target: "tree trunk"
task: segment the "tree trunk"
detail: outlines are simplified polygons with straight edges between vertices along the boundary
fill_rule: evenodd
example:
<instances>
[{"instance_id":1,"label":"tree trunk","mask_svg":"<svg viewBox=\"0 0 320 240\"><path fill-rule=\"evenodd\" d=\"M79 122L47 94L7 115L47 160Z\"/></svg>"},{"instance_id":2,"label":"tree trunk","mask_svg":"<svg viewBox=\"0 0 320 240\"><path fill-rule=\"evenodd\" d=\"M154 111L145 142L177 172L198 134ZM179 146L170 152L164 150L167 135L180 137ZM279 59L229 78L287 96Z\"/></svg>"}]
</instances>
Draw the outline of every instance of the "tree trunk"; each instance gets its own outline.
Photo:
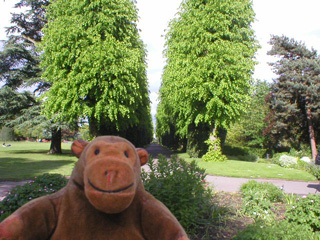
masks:
<instances>
[{"instance_id":1,"label":"tree trunk","mask_svg":"<svg viewBox=\"0 0 320 240\"><path fill-rule=\"evenodd\" d=\"M313 126L311 110L310 107L307 111L307 117L308 121L309 133L311 147L312 155L312 159L315 161L317 154L316 143L315 139L315 135Z\"/></svg>"},{"instance_id":2,"label":"tree trunk","mask_svg":"<svg viewBox=\"0 0 320 240\"><path fill-rule=\"evenodd\" d=\"M52 129L52 136L50 149L48 153L49 154L60 154L62 153L61 144L61 138L62 140L61 134L61 130L60 128L58 129Z\"/></svg>"}]
</instances>

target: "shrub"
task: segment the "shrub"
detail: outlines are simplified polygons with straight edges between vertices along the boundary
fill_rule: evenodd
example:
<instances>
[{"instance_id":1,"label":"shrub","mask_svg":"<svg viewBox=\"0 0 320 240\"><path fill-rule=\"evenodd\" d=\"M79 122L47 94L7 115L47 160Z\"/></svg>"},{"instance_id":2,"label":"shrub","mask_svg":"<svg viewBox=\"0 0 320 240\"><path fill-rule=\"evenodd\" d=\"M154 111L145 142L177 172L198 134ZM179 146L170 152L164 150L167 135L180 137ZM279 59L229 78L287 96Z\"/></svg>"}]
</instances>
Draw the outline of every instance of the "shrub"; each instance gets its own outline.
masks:
<instances>
[{"instance_id":1,"label":"shrub","mask_svg":"<svg viewBox=\"0 0 320 240\"><path fill-rule=\"evenodd\" d=\"M258 160L258 157L255 155L248 155L244 156L240 156L236 157L239 158L237 159L243 161L254 162Z\"/></svg>"},{"instance_id":2,"label":"shrub","mask_svg":"<svg viewBox=\"0 0 320 240\"><path fill-rule=\"evenodd\" d=\"M240 190L243 196L245 197L252 194L252 192L264 192L265 199L270 201L273 202L283 202L284 198L283 192L277 187L271 183L266 182L262 183L252 180L249 181L241 186Z\"/></svg>"},{"instance_id":3,"label":"shrub","mask_svg":"<svg viewBox=\"0 0 320 240\"><path fill-rule=\"evenodd\" d=\"M159 159L157 161L152 159L147 163L151 170L148 172L142 171L142 178L146 190L166 205L179 221L188 233L194 233L199 228L211 223L213 205L212 200L213 197L210 191L204 185L206 175L204 170L197 166L193 160L190 164L174 155L169 161L166 157L159 155Z\"/></svg>"},{"instance_id":4,"label":"shrub","mask_svg":"<svg viewBox=\"0 0 320 240\"><path fill-rule=\"evenodd\" d=\"M295 167L296 163L297 165L297 160L299 160L295 157L290 156L286 155L282 155L279 159L279 162L280 166L285 167Z\"/></svg>"},{"instance_id":5,"label":"shrub","mask_svg":"<svg viewBox=\"0 0 320 240\"><path fill-rule=\"evenodd\" d=\"M237 240L277 240L275 239L288 240L296 239L299 240L308 240L319 239L317 234L312 232L312 231L308 226L302 225L292 222L291 223L284 220L283 221L275 222L272 224L267 224L264 222L257 222L248 226L245 230L239 233L234 239Z\"/></svg>"},{"instance_id":6,"label":"shrub","mask_svg":"<svg viewBox=\"0 0 320 240\"><path fill-rule=\"evenodd\" d=\"M299 159L298 162L297 166L295 167L298 169L303 170L311 174L317 178L319 181L320 177L320 166L318 165L313 164L315 163L308 163L303 161Z\"/></svg>"},{"instance_id":7,"label":"shrub","mask_svg":"<svg viewBox=\"0 0 320 240\"><path fill-rule=\"evenodd\" d=\"M227 161L227 157L224 155L223 155L221 151L220 140L219 138L214 139L216 140L212 140L210 139L204 142L209 146L208 152L204 155L203 154L202 159L203 161L220 162Z\"/></svg>"},{"instance_id":8,"label":"shrub","mask_svg":"<svg viewBox=\"0 0 320 240\"><path fill-rule=\"evenodd\" d=\"M288 206L287 212L286 213L286 217L289 222L294 222L302 225L306 225L310 227L315 231L320 231L320 196L315 194L310 194L305 198L298 198L295 203L295 204Z\"/></svg>"},{"instance_id":9,"label":"shrub","mask_svg":"<svg viewBox=\"0 0 320 240\"><path fill-rule=\"evenodd\" d=\"M259 148L244 147L236 146L230 146L232 145L225 144L222 150L223 154L230 156L241 156L254 155L257 157L263 158L266 157L267 151L267 149Z\"/></svg>"},{"instance_id":10,"label":"shrub","mask_svg":"<svg viewBox=\"0 0 320 240\"><path fill-rule=\"evenodd\" d=\"M284 198L283 193L279 188L270 183L259 183L256 181L252 180L247 183L243 184L240 189L243 197L243 212L256 220L264 220L270 222L274 220L275 216L274 212L272 211L273 203L278 202L282 202Z\"/></svg>"},{"instance_id":11,"label":"shrub","mask_svg":"<svg viewBox=\"0 0 320 240\"><path fill-rule=\"evenodd\" d=\"M251 191L247 196L243 197L243 212L251 217L255 220L264 220L270 222L274 220L275 216L274 212L272 210L273 205L271 201L267 200L266 195L267 197L267 192L265 191L261 191L257 192Z\"/></svg>"},{"instance_id":12,"label":"shrub","mask_svg":"<svg viewBox=\"0 0 320 240\"><path fill-rule=\"evenodd\" d=\"M7 194L5 198L0 203L0 222L13 213L13 212L26 203L36 198L50 194L54 193L62 188L66 185L68 180L60 174L44 174L34 178L31 182L21 186L17 186L11 190L9 194Z\"/></svg>"}]
</instances>

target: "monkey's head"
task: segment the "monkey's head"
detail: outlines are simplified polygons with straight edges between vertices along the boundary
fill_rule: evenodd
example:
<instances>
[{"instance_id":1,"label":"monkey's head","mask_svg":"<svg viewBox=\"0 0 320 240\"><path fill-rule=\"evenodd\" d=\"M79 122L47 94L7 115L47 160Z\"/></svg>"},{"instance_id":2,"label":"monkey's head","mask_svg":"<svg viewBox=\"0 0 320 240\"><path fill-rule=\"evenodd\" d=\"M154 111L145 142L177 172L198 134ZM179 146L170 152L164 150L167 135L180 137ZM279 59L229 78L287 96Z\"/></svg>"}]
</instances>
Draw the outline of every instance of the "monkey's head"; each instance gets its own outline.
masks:
<instances>
[{"instance_id":1,"label":"monkey's head","mask_svg":"<svg viewBox=\"0 0 320 240\"><path fill-rule=\"evenodd\" d=\"M78 180L83 181L84 191L86 196L91 204L97 209L103 212L110 214L118 213L123 211L130 206L135 196L137 189L141 183L140 172L141 174L141 166L145 164L148 160L148 154L146 150L142 149L137 149L128 141L122 138L113 136L102 136L95 139L91 142L87 142L82 140L78 140L73 143L71 148L73 152L79 159L73 174L78 176Z\"/></svg>"}]
</instances>

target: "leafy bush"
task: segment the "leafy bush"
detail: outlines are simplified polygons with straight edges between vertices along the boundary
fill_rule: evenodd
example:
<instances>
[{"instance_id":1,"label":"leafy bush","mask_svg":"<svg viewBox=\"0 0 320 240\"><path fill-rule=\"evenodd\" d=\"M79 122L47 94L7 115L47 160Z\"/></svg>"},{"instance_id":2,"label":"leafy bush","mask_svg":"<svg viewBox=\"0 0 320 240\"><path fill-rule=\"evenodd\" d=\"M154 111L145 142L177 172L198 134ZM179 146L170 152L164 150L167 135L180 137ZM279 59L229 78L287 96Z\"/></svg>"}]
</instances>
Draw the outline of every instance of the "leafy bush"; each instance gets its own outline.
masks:
<instances>
[{"instance_id":1,"label":"leafy bush","mask_svg":"<svg viewBox=\"0 0 320 240\"><path fill-rule=\"evenodd\" d=\"M303 170L311 174L317 178L319 181L320 179L320 166L318 165L313 164L315 163L308 163L303 161L299 159L298 162L298 164L296 166L297 169Z\"/></svg>"},{"instance_id":2,"label":"leafy bush","mask_svg":"<svg viewBox=\"0 0 320 240\"><path fill-rule=\"evenodd\" d=\"M237 156L238 160L252 162L254 162L258 160L258 157L255 155L248 155L244 156Z\"/></svg>"},{"instance_id":3,"label":"leafy bush","mask_svg":"<svg viewBox=\"0 0 320 240\"><path fill-rule=\"evenodd\" d=\"M279 162L280 166L285 167L295 167L296 163L297 165L297 160L299 160L295 157L294 157L287 155L283 155L279 158Z\"/></svg>"},{"instance_id":4,"label":"leafy bush","mask_svg":"<svg viewBox=\"0 0 320 240\"><path fill-rule=\"evenodd\" d=\"M150 172L142 171L142 178L146 190L166 205L179 221L188 233L193 233L200 227L211 224L212 213L213 207L211 190L210 192L204 185L206 175L204 169L199 168L193 160L190 164L174 155L169 161L166 157L159 155L159 159L157 161L152 159L147 163L150 168Z\"/></svg>"},{"instance_id":5,"label":"leafy bush","mask_svg":"<svg viewBox=\"0 0 320 240\"><path fill-rule=\"evenodd\" d=\"M277 187L271 183L266 182L262 183L252 180L249 181L241 186L240 190L243 196L245 197L252 194L252 192L264 192L265 199L270 201L273 202L283 202L284 198L283 192Z\"/></svg>"},{"instance_id":6,"label":"leafy bush","mask_svg":"<svg viewBox=\"0 0 320 240\"><path fill-rule=\"evenodd\" d=\"M310 145L306 144L302 144L301 146L300 144L300 150L297 150L293 148L291 148L289 152L290 156L293 156L299 158L306 156L307 156L311 157L312 155Z\"/></svg>"},{"instance_id":7,"label":"leafy bush","mask_svg":"<svg viewBox=\"0 0 320 240\"><path fill-rule=\"evenodd\" d=\"M252 191L247 196L243 197L243 212L247 215L248 215L257 221L258 220L264 220L270 222L274 220L275 216L274 212L272 211L273 203L269 200L267 200L266 195L267 197L267 193L266 191L262 191L256 192Z\"/></svg>"},{"instance_id":8,"label":"leafy bush","mask_svg":"<svg viewBox=\"0 0 320 240\"><path fill-rule=\"evenodd\" d=\"M242 156L249 155L249 151L248 148L243 147L233 146L226 144L225 144L222 149L222 151L225 155L232 156Z\"/></svg>"},{"instance_id":9,"label":"leafy bush","mask_svg":"<svg viewBox=\"0 0 320 240\"><path fill-rule=\"evenodd\" d=\"M43 175L36 177L29 183L21 186L17 186L11 190L11 191L0 203L0 222L13 213L13 212L26 203L36 198L50 194L54 193L62 188L66 185L68 180L60 174L43 174Z\"/></svg>"},{"instance_id":10,"label":"leafy bush","mask_svg":"<svg viewBox=\"0 0 320 240\"><path fill-rule=\"evenodd\" d=\"M305 198L298 198L295 203L295 204L289 206L286 213L286 219L290 222L294 222L302 225L306 225L310 227L315 231L320 231L320 196L315 194L310 194Z\"/></svg>"},{"instance_id":11,"label":"leafy bush","mask_svg":"<svg viewBox=\"0 0 320 240\"><path fill-rule=\"evenodd\" d=\"M227 157L224 155L223 155L221 151L220 140L219 138L214 139L216 140L212 140L210 139L204 142L209 146L208 152L204 155L202 156L202 160L205 161L216 162L220 162L227 161Z\"/></svg>"},{"instance_id":12,"label":"leafy bush","mask_svg":"<svg viewBox=\"0 0 320 240\"><path fill-rule=\"evenodd\" d=\"M264 222L257 222L248 226L245 230L238 234L234 239L237 240L290 240L294 239L301 240L308 240L319 239L317 234L312 232L312 231L308 226L299 224L294 222L288 222L284 220L283 221L275 222L271 224L268 224Z\"/></svg>"},{"instance_id":13,"label":"leafy bush","mask_svg":"<svg viewBox=\"0 0 320 240\"><path fill-rule=\"evenodd\" d=\"M283 192L277 187L270 183L259 183L256 181L252 180L247 183L243 184L240 189L243 197L243 212L256 220L263 220L269 222L273 221L275 217L273 210L272 212L273 207L273 203L278 202L282 202L284 199Z\"/></svg>"},{"instance_id":14,"label":"leafy bush","mask_svg":"<svg viewBox=\"0 0 320 240\"><path fill-rule=\"evenodd\" d=\"M222 149L223 154L227 155L228 156L244 156L253 155L260 158L264 158L265 157L267 153L267 149L261 148L242 147L238 146L233 146L226 144L225 144Z\"/></svg>"}]
</instances>

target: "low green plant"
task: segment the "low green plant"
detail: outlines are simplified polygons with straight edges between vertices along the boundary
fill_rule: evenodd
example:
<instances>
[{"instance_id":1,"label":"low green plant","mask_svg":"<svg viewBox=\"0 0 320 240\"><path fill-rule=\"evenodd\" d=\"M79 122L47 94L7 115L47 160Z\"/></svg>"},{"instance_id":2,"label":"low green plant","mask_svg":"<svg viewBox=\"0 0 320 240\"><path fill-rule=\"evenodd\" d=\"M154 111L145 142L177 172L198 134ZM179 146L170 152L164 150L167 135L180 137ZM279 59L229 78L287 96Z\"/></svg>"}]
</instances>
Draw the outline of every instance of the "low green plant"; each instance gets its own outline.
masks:
<instances>
[{"instance_id":1,"label":"low green plant","mask_svg":"<svg viewBox=\"0 0 320 240\"><path fill-rule=\"evenodd\" d=\"M279 188L270 183L259 183L256 181L252 180L247 183L243 184L240 189L243 199L243 212L248 215L255 219L256 221L263 220L268 222L272 222L275 218L275 214L272 210L275 202L282 202L284 198L283 193Z\"/></svg>"},{"instance_id":2,"label":"low green plant","mask_svg":"<svg viewBox=\"0 0 320 240\"><path fill-rule=\"evenodd\" d=\"M208 162L220 162L227 161L227 157L224 155L223 154L221 150L221 143L219 138L215 138L214 140L210 139L204 142L209 146L208 151L205 155L202 156L202 160Z\"/></svg>"},{"instance_id":3,"label":"low green plant","mask_svg":"<svg viewBox=\"0 0 320 240\"><path fill-rule=\"evenodd\" d=\"M269 222L271 222L275 219L275 215L273 211L272 212L273 203L269 200L267 198L267 191L260 191L256 192L254 191L250 191L247 195L243 197L243 213L253 218L255 221L262 220Z\"/></svg>"},{"instance_id":4,"label":"low green plant","mask_svg":"<svg viewBox=\"0 0 320 240\"><path fill-rule=\"evenodd\" d=\"M299 159L296 166L297 169L303 170L311 174L317 178L319 181L320 177L320 166L318 165L313 164L315 163L308 163L303 161Z\"/></svg>"},{"instance_id":5,"label":"low green plant","mask_svg":"<svg viewBox=\"0 0 320 240\"><path fill-rule=\"evenodd\" d=\"M17 186L11 190L9 194L7 194L5 198L0 202L0 222L10 215L16 210L23 205L32 200L39 197L54 193L61 189L66 185L68 180L63 176L59 174L44 174L35 178L27 184L21 186Z\"/></svg>"},{"instance_id":6,"label":"low green plant","mask_svg":"<svg viewBox=\"0 0 320 240\"><path fill-rule=\"evenodd\" d=\"M300 240L310 240L319 239L319 235L311 231L310 227L293 222L290 222L283 220L282 221L274 222L272 224L261 221L256 222L253 224L249 225L246 229L241 232L233 239L238 240L293 240L291 239Z\"/></svg>"},{"instance_id":7,"label":"low green plant","mask_svg":"<svg viewBox=\"0 0 320 240\"><path fill-rule=\"evenodd\" d=\"M251 180L241 186L240 189L242 196L246 197L246 196L250 195L254 192L263 192L264 194L264 198L272 202L283 202L284 198L284 196L283 191L276 186L271 183L265 182L261 183L254 180Z\"/></svg>"},{"instance_id":8,"label":"low green plant","mask_svg":"<svg viewBox=\"0 0 320 240\"><path fill-rule=\"evenodd\" d=\"M289 205L286 214L286 219L290 222L294 222L303 225L305 225L313 229L313 231L320 231L320 196L315 194L310 194L306 197L299 197L293 205Z\"/></svg>"},{"instance_id":9,"label":"low green plant","mask_svg":"<svg viewBox=\"0 0 320 240\"><path fill-rule=\"evenodd\" d=\"M292 194L284 194L284 201L287 205L291 205L295 204L298 198L298 195L296 194L290 193Z\"/></svg>"},{"instance_id":10,"label":"low green plant","mask_svg":"<svg viewBox=\"0 0 320 240\"><path fill-rule=\"evenodd\" d=\"M291 168L292 167L294 168L297 164L298 159L295 157L294 157L287 155L283 154L285 155L280 156L279 161L280 166L285 167Z\"/></svg>"},{"instance_id":11,"label":"low green plant","mask_svg":"<svg viewBox=\"0 0 320 240\"><path fill-rule=\"evenodd\" d=\"M166 205L169 209L176 217L189 234L195 233L198 228L208 226L212 224L212 218L215 217L215 209L213 206L212 198L213 198L211 191L205 186L205 170L198 167L194 162L188 163L174 155L170 160L160 154L158 160L151 159L148 163L150 171L142 171L142 179L144 183L145 189Z\"/></svg>"}]
</instances>

